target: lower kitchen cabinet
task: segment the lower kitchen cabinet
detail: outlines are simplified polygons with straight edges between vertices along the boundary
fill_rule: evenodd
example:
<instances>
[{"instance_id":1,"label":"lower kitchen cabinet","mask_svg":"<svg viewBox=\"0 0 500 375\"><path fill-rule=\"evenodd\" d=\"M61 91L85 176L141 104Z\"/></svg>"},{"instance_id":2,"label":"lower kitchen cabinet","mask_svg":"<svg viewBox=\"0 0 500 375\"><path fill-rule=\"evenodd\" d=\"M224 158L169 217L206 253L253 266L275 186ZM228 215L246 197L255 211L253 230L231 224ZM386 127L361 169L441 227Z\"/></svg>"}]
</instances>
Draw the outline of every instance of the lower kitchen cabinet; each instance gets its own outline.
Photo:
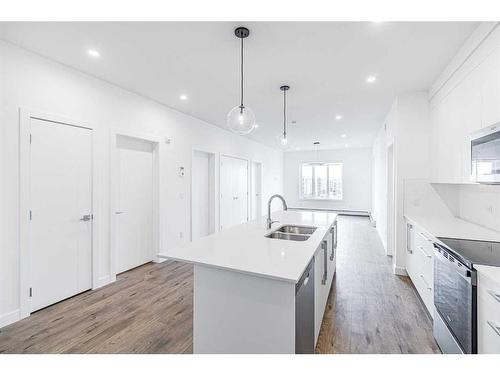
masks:
<instances>
[{"instance_id":1,"label":"lower kitchen cabinet","mask_svg":"<svg viewBox=\"0 0 500 375\"><path fill-rule=\"evenodd\" d=\"M315 343L317 342L329 294L331 288L336 267L337 228L337 222L335 222L323 239L322 243L315 253L315 275L314 279L315 285Z\"/></svg>"},{"instance_id":2,"label":"lower kitchen cabinet","mask_svg":"<svg viewBox=\"0 0 500 375\"><path fill-rule=\"evenodd\" d=\"M500 354L500 278L495 279L478 269L477 278L477 315L478 349L478 353L489 354Z\"/></svg>"},{"instance_id":3,"label":"lower kitchen cabinet","mask_svg":"<svg viewBox=\"0 0 500 375\"><path fill-rule=\"evenodd\" d=\"M406 270L426 308L432 317L434 313L434 253L432 237L421 228L414 224L407 222L407 241Z\"/></svg>"}]
</instances>

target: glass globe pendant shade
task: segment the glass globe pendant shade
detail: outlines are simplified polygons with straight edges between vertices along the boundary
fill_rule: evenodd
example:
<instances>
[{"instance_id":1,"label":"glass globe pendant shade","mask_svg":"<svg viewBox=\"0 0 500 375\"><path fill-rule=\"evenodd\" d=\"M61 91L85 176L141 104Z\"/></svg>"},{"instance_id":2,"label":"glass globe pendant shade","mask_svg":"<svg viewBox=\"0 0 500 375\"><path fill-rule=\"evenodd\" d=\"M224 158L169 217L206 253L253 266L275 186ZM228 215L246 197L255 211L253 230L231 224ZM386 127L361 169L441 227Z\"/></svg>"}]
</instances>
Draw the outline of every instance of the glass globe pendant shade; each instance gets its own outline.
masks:
<instances>
[{"instance_id":1,"label":"glass globe pendant shade","mask_svg":"<svg viewBox=\"0 0 500 375\"><path fill-rule=\"evenodd\" d=\"M250 133L255 127L256 123L255 116L253 112L250 108L243 106L236 106L228 113L227 118L227 126L231 131L240 135L246 135Z\"/></svg>"}]
</instances>

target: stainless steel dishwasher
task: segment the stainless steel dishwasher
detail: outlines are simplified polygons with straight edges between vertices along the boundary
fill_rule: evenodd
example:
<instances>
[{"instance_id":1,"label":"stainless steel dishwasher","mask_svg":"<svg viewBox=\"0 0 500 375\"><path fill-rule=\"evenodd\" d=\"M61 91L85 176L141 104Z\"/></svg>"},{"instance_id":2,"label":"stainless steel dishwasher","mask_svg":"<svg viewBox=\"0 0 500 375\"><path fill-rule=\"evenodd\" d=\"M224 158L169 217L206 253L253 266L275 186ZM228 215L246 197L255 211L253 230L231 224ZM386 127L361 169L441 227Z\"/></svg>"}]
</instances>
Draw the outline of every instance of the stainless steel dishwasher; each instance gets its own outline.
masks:
<instances>
[{"instance_id":1,"label":"stainless steel dishwasher","mask_svg":"<svg viewBox=\"0 0 500 375\"><path fill-rule=\"evenodd\" d=\"M314 298L314 258L313 258L302 275L299 281L296 285L295 300L295 350L296 354L313 354L315 349L314 344L314 307L315 303Z\"/></svg>"}]
</instances>

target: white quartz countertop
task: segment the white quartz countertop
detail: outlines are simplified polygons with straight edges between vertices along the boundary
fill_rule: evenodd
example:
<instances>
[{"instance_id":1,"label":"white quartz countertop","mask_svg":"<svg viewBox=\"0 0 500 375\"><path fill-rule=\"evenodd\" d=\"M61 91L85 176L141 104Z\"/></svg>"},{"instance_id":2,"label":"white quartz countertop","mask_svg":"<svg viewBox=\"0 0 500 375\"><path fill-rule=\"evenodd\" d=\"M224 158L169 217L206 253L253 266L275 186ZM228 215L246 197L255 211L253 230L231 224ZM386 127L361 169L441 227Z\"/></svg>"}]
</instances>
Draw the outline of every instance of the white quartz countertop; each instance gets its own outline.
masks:
<instances>
[{"instance_id":1,"label":"white quartz countertop","mask_svg":"<svg viewBox=\"0 0 500 375\"><path fill-rule=\"evenodd\" d=\"M266 238L265 234L271 231L266 229L266 218L264 217L243 224L228 228L214 234L168 250L159 254L160 257L201 265L224 269L283 281L296 283L311 260L325 235L337 218L337 214L329 212L307 211L290 211L276 211L272 215L272 220L279 220L279 223L274 223L271 230L286 224L310 226L314 226L318 228L307 241L299 241L283 240Z\"/></svg>"},{"instance_id":2,"label":"white quartz countertop","mask_svg":"<svg viewBox=\"0 0 500 375\"><path fill-rule=\"evenodd\" d=\"M496 282L500 283L500 267L493 266L479 265L474 265L474 268L478 270L478 272L485 274L488 277Z\"/></svg>"},{"instance_id":3,"label":"white quartz countertop","mask_svg":"<svg viewBox=\"0 0 500 375\"><path fill-rule=\"evenodd\" d=\"M417 225L435 237L441 237L465 239L500 242L500 233L490 229L469 222L455 217L432 217L404 214L407 220Z\"/></svg>"}]
</instances>

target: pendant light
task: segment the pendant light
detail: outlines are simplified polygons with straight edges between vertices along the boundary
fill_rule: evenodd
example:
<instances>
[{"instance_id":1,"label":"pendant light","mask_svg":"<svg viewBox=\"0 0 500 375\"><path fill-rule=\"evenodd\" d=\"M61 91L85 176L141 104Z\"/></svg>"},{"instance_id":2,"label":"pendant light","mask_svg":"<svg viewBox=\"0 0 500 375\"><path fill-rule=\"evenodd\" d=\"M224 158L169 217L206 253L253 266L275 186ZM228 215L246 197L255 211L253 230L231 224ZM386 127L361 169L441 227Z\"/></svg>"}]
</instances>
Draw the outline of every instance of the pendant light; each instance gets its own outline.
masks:
<instances>
[{"instance_id":1,"label":"pendant light","mask_svg":"<svg viewBox=\"0 0 500 375\"><path fill-rule=\"evenodd\" d=\"M288 142L286 126L286 92L291 88L287 85L284 85L280 87L280 89L283 93L283 132L280 138L280 140L282 147L286 147Z\"/></svg>"},{"instance_id":2,"label":"pendant light","mask_svg":"<svg viewBox=\"0 0 500 375\"><path fill-rule=\"evenodd\" d=\"M233 132L240 135L245 135L250 133L255 128L256 122L254 113L249 107L245 106L243 101L244 93L244 73L243 66L244 68L243 49L243 40L249 36L249 30L244 27L237 27L234 32L236 36L241 40L241 64L240 66L241 70L240 75L241 73L240 90L241 88L240 104L229 111L227 115L227 127Z\"/></svg>"}]
</instances>

